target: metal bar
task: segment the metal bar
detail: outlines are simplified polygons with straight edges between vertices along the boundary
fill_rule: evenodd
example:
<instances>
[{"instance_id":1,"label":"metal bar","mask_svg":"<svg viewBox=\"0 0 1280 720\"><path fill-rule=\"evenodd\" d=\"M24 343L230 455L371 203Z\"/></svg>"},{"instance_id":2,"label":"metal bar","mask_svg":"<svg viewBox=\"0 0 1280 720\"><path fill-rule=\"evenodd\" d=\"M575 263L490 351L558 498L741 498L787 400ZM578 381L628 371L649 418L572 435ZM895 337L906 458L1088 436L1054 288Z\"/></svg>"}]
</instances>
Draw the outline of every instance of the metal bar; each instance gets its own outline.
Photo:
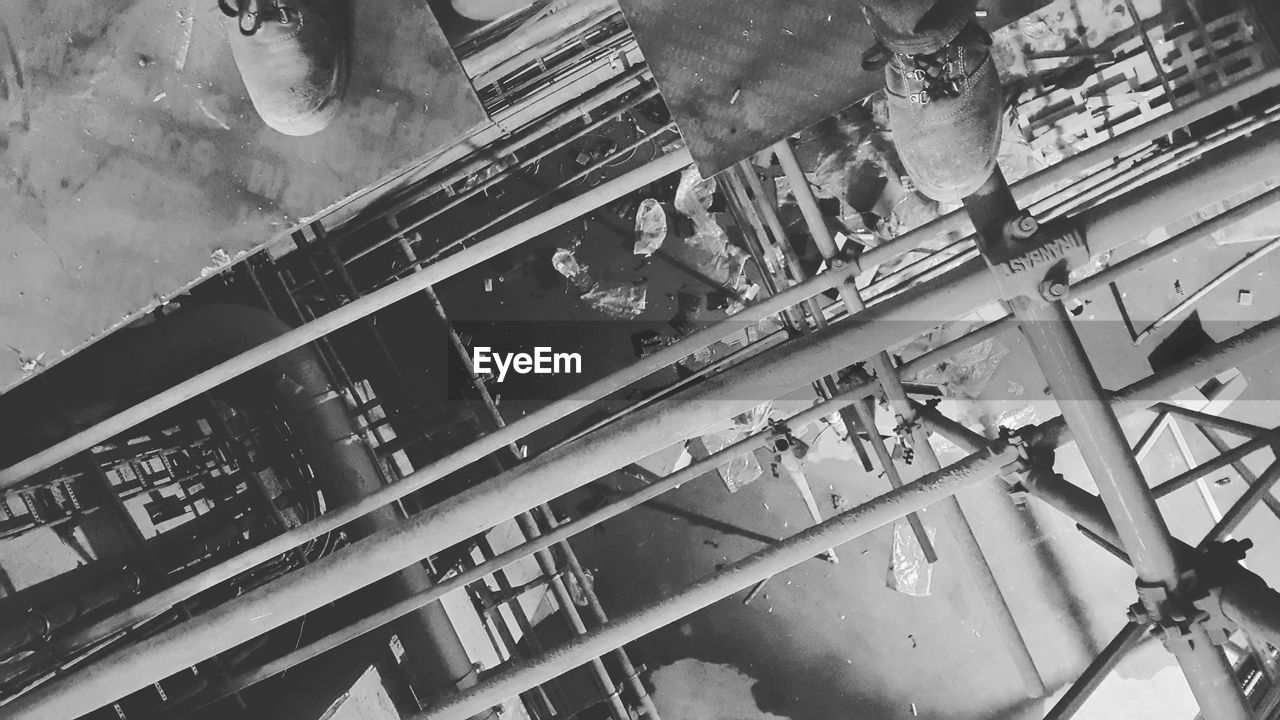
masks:
<instances>
[{"instance_id":1,"label":"metal bar","mask_svg":"<svg viewBox=\"0 0 1280 720\"><path fill-rule=\"evenodd\" d=\"M643 361L637 366L595 384L555 404L554 410L537 412L416 473L404 481L297 529L267 541L208 571L98 623L91 631L99 633L88 638L101 637L151 617L177 602L314 537L337 527L391 500L428 484L438 478L500 448L510 439L522 437L529 432L580 407L599 389L623 380L619 387L627 385L626 376L642 371ZM1175 174L1148 188L1140 202L1125 202L1114 206L1103 206L1087 214L1088 223L1100 223L1113 231L1089 239L1095 252L1103 252L1142 234L1142 229L1169 217L1174 209L1190 207L1192 201L1213 202L1216 198L1227 197L1255 183L1255 176L1274 166L1276 147L1267 134L1224 150L1219 157L1197 164L1192 170ZM844 342L857 338L873 347L888 347L904 340L911 333L899 326L907 320L925 317L942 319L969 312L993 298L993 288L985 270L975 263L970 263L939 280L939 288L922 297L922 291L910 292L873 307L845 327L834 328L830 333L803 338L773 355L752 360L751 367L770 366L779 358L790 359L823 346L820 376L855 361L844 344L833 350L829 344ZM296 597L286 589L277 594L283 599L294 597L298 603L279 616L270 616L270 622L301 614L310 603L320 602L395 570L398 563L409 564L432 549L414 542L400 547L393 542L399 535L389 535L365 546L371 549L390 543L391 552L375 553L375 563L355 563L353 567L331 564L364 553L344 553L329 559L321 568L318 563L295 575L301 581L295 586L315 590ZM260 632L259 628L244 625L241 613L251 609L263 598L251 593L196 620L196 627L213 646L238 634L251 637ZM95 700L114 693L131 672L147 673L146 666L159 671L174 664L160 655L158 663L149 658L141 665L119 662L100 673L101 678L77 684L75 695L64 696L64 701L87 703L86 711L103 704ZM795 299L833 287L849 275L847 269L843 272L829 272L745 310L739 319L750 319L752 310L762 313L757 319L794 303ZM340 309L325 318L338 326L375 310L375 301L388 302L421 289L415 285L404 289L398 284ZM175 403L183 398L181 393L211 379L212 373L206 373L128 411L137 413L136 420L146 419L148 413L138 409L147 406L159 411L166 401ZM219 366L222 372L238 373L237 363L250 367L290 348L270 350L263 346L245 355ZM206 643L187 643L174 633L152 638L153 643L171 653L179 653L180 648L197 655L207 649ZM517 230L556 225L544 215L498 236L508 243L519 243ZM586 196L605 203L612 194L625 194L626 190L614 181L579 198L578 208ZM666 349L673 358L658 353L648 358L659 369L689 352L689 346L679 344ZM708 381L690 391L690 397L715 397L701 394L724 386L725 375ZM57 684L32 693L32 706L54 700ZM304 343L328 331L323 328L317 330L314 325L301 329L302 335L290 334L297 342ZM519 486L521 491L533 494L539 502L549 499L549 489L530 484ZM690 413L690 420L705 421L718 419L716 411L703 408ZM714 328L700 335L699 341L712 342L727 332L722 328ZM619 422L619 427L634 428L636 418L654 417L644 412ZM426 276L421 286L430 285L436 272L424 272L414 277ZM660 422L640 431L658 432L666 427ZM661 437L648 437L649 448L663 441ZM606 427L599 438L618 437ZM652 177L661 175L651 165L644 169ZM736 410L718 404L726 415L746 409ZM457 267L447 261L430 269ZM453 536L442 534L429 540L446 540ZM236 632L220 633L212 628L226 629L234 628ZM565 476L572 478L577 467L571 466ZM626 176L636 183L641 177L633 173ZM671 404L665 402L658 412L666 411ZM487 509L508 507L500 503ZM92 434L78 436L81 442ZM183 636L193 628L183 627ZM794 380L795 371L785 374ZM673 161L670 155L660 162ZM674 164L662 170L676 169ZM562 457L552 453L545 457ZM688 433L696 434L696 426Z\"/></svg>"},{"instance_id":2,"label":"metal bar","mask_svg":"<svg viewBox=\"0 0 1280 720\"><path fill-rule=\"evenodd\" d=\"M1130 621L1121 630L1093 660L1045 716L1044 720L1071 720L1102 683L1107 676L1140 641L1149 626Z\"/></svg>"},{"instance_id":3,"label":"metal bar","mask_svg":"<svg viewBox=\"0 0 1280 720\"><path fill-rule=\"evenodd\" d=\"M397 214L438 193L442 192L493 163L582 118L598 108L611 102L648 79L649 71L646 65L622 74L577 100L572 105L540 119L536 127L529 132L469 160L465 156L454 159L464 163L445 176L432 180L429 175L414 183L387 207L377 208L377 213L364 213L338 225L344 233L349 233L382 219L394 220ZM428 172L447 169L449 160L447 156L429 163ZM374 243L379 246L395 239L392 235Z\"/></svg>"},{"instance_id":4,"label":"metal bar","mask_svg":"<svg viewBox=\"0 0 1280 720\"><path fill-rule=\"evenodd\" d=\"M484 530L497 521L541 504L670 444L700 433L707 425L803 387L810 379L838 371L872 349L902 342L911 333L907 319L925 317L945 318L970 311L992 293L985 270L975 264L934 287L910 293L866 311L857 323L845 323L824 333L805 336L709 379L666 402L655 404L570 446L550 452L427 509L383 534L376 535L292 573L290 582L261 587L214 608L180 626L142 641L125 656L116 654L34 690L10 705L11 718L72 716L92 710L151 677L160 677L190 657L205 657L247 640ZM97 623L101 631L150 617L172 597L156 595ZM197 589L207 579L238 567L252 552L291 546L285 533L215 567L217 574L197 576ZM421 469L402 481L343 507L382 506L386 493L433 475L439 464ZM341 514L333 513L301 527L323 527Z\"/></svg>"},{"instance_id":5,"label":"metal bar","mask_svg":"<svg viewBox=\"0 0 1280 720\"><path fill-rule=\"evenodd\" d=\"M1280 247L1280 238L1276 238L1263 246L1251 252L1242 259L1225 270L1159 317L1148 327L1141 331L1134 340L1135 345L1141 344L1156 331L1179 316L1208 294L1231 278L1237 273L1246 268Z\"/></svg>"},{"instance_id":6,"label":"metal bar","mask_svg":"<svg viewBox=\"0 0 1280 720\"><path fill-rule=\"evenodd\" d=\"M1280 594L1269 587L1263 579L1237 564L1223 564L1213 569L1224 576L1224 584L1218 590L1219 603L1227 619L1235 623L1253 638L1264 641L1274 646L1280 646ZM1024 485L1029 492L1083 525L1108 542L1119 542L1119 533L1108 515L1102 499L1077 486L1051 474L1033 474ZM1176 540L1173 547L1182 560L1190 561L1199 556L1195 548ZM1226 689L1238 687L1233 678L1228 681ZM1212 716L1202 704L1206 719Z\"/></svg>"},{"instance_id":7,"label":"metal bar","mask_svg":"<svg viewBox=\"0 0 1280 720\"><path fill-rule=\"evenodd\" d=\"M608 623L609 619L577 556L567 541L555 545L563 553L567 567L577 583L596 622L602 625ZM636 696L645 716L655 720L662 719L638 672L624 648L620 647L614 650L612 654L619 664L628 685ZM545 504L540 508L551 532L561 526L549 505Z\"/></svg>"},{"instance_id":8,"label":"metal bar","mask_svg":"<svg viewBox=\"0 0 1280 720\"><path fill-rule=\"evenodd\" d=\"M1161 60L1156 52L1147 30L1146 24L1136 8L1132 0L1124 0L1125 5L1134 22L1146 53L1161 84L1171 109L1179 106ZM1212 45L1213 39L1206 36L1203 41L1207 45Z\"/></svg>"},{"instance_id":9,"label":"metal bar","mask_svg":"<svg viewBox=\"0 0 1280 720\"><path fill-rule=\"evenodd\" d=\"M1273 438L1269 437L1255 438L1227 451L1220 455L1155 486L1151 491L1155 498L1161 498L1198 480L1228 467L1251 454L1270 447L1277 441Z\"/></svg>"},{"instance_id":10,"label":"metal bar","mask_svg":"<svg viewBox=\"0 0 1280 720\"><path fill-rule=\"evenodd\" d=\"M1274 436L1275 431L1259 426L1204 412L1183 407L1175 403L1160 403L1153 407L1161 412L1181 417L1201 428L1210 428L1230 433L1241 437L1250 438L1261 436Z\"/></svg>"},{"instance_id":11,"label":"metal bar","mask_svg":"<svg viewBox=\"0 0 1280 720\"><path fill-rule=\"evenodd\" d=\"M479 239L484 242L490 242L490 239L482 238L483 233L491 231L502 223L535 206L548 200L555 200L561 191L579 181L603 169L623 156L646 144L657 142L664 134L678 129L673 121L648 134L643 135L624 146L615 150L595 164L587 167L574 174L562 179L543 194L503 211L477 228L433 251L427 258L429 264L438 264L441 259L449 257L448 252L456 250L464 250L470 247L467 242ZM416 220L404 224L403 232L412 231L425 224L426 220ZM556 205L546 212L554 211ZM535 215L532 220L541 215Z\"/></svg>"},{"instance_id":12,"label":"metal bar","mask_svg":"<svg viewBox=\"0 0 1280 720\"><path fill-rule=\"evenodd\" d=\"M541 550L534 553L534 557L540 568L550 581L551 590L572 632L579 637L587 633L587 629L568 590L549 550ZM622 701L620 693L604 665L599 655L587 661L591 672L604 695L611 715L616 720L630 720L630 714ZM532 540L541 534L533 517L528 511L516 516L516 521L525 537Z\"/></svg>"},{"instance_id":13,"label":"metal bar","mask_svg":"<svg viewBox=\"0 0 1280 720\"><path fill-rule=\"evenodd\" d=\"M1267 469L1228 510L1208 533L1200 545L1203 549L1207 544L1224 540L1235 530L1245 517L1262 499L1280 479L1280 461L1271 464Z\"/></svg>"},{"instance_id":14,"label":"metal bar","mask_svg":"<svg viewBox=\"0 0 1280 720\"><path fill-rule=\"evenodd\" d=\"M566 203L495 234L484 242L426 267L423 272L382 288L279 337L228 360L66 439L43 451L0 471L0 488L11 487L33 474L94 446L131 427L292 350L302 346L460 272L483 262L688 165L692 161L686 150L679 150L587 191Z\"/></svg>"},{"instance_id":15,"label":"metal bar","mask_svg":"<svg viewBox=\"0 0 1280 720\"><path fill-rule=\"evenodd\" d=\"M469 690L456 694L414 716L412 720L449 720L466 717L477 708L483 708L581 664L585 658L625 644L808 560L827 547L841 545L933 504L973 484L996 476L1017 454L1007 449L977 454L878 497L734 563L651 605L613 620L610 624L563 644L531 662L501 670Z\"/></svg>"},{"instance_id":16,"label":"metal bar","mask_svg":"<svg viewBox=\"0 0 1280 720\"><path fill-rule=\"evenodd\" d=\"M432 287L423 291L440 322L446 326L452 346L467 370L469 378L492 421L500 428L506 424L486 386L475 372L465 347L448 317L445 308ZM553 556L549 550L534 551L535 560L549 580L553 594L572 630L579 635L586 633L586 627L559 573ZM630 715L607 669L599 657L590 662L592 673L607 699L611 715L617 720L629 720ZM525 512L516 517L516 521L526 539L532 540L542 534L532 514ZM635 684L640 682L624 650L618 650L619 660L629 678L635 675ZM523 456L514 443L508 447L516 463L522 462ZM556 545L576 563L576 557L566 543ZM412 250L406 241L402 247L408 257L413 260ZM544 504L541 510L550 523L554 518ZM593 599L595 594L578 578L584 593L590 593L589 597ZM647 700L647 694L641 683L638 695ZM655 709L651 717L659 720Z\"/></svg>"},{"instance_id":17,"label":"metal bar","mask_svg":"<svg viewBox=\"0 0 1280 720\"><path fill-rule=\"evenodd\" d=\"M1170 416L1169 431L1177 446L1185 464L1189 467L1193 467L1196 462L1194 455L1177 420ZM1222 518L1222 512L1211 492L1205 478L1201 477L1196 480L1195 484L1198 492L1213 522L1217 524Z\"/></svg>"},{"instance_id":18,"label":"metal bar","mask_svg":"<svg viewBox=\"0 0 1280 720\"><path fill-rule=\"evenodd\" d=\"M1175 556L1173 540L1140 469L1067 312L1061 302L1046 303L1037 298L1018 297L1009 303L1083 456L1120 534L1121 545L1133 560L1140 582L1178 592L1186 583L1182 573L1185 568ZM1190 630L1191 642L1170 644L1169 649L1176 656L1196 699L1209 720L1245 720L1252 717L1223 652L1211 643L1204 627L1194 623ZM983 188L963 201L980 235L990 243L1002 242L996 233L1020 211L998 168Z\"/></svg>"},{"instance_id":19,"label":"metal bar","mask_svg":"<svg viewBox=\"0 0 1280 720\"><path fill-rule=\"evenodd\" d=\"M771 431L761 431L738 441L718 452L639 490L623 499L568 523L539 538L507 551L487 563L445 580L416 598L409 598L265 665L237 676L234 685L242 688L276 674L376 628L529 555L533 549L550 547L554 543L571 537L709 472L727 460L747 453L768 439ZM1119 413L1128 414L1144 410L1151 401L1146 398L1168 397L1213 375L1266 354L1280 342L1280 320L1274 320L1227 341L1214 349L1154 376L1137 382L1113 396L1111 402ZM790 427L799 428L828 416L835 409L864 396L875 388L868 384L796 414L785 421ZM1050 444L1061 445L1071 441L1061 417L1043 424L1041 430Z\"/></svg>"},{"instance_id":20,"label":"metal bar","mask_svg":"<svg viewBox=\"0 0 1280 720\"><path fill-rule=\"evenodd\" d=\"M1280 188L1272 188L1224 212L1134 256L1115 263L1106 270L1079 283L1073 291L1073 295L1082 295L1104 286L1119 276L1131 272L1155 262L1172 257L1210 236L1224 230L1241 221L1271 208L1280 203Z\"/></svg>"},{"instance_id":21,"label":"metal bar","mask_svg":"<svg viewBox=\"0 0 1280 720\"><path fill-rule=\"evenodd\" d=\"M763 430L742 438L719 451L601 508L597 509L498 555L457 575L445 579L415 596L406 598L257 668L240 673L232 679L231 687L242 689L273 676L358 637L528 557L535 551L549 548L572 537L713 471L725 462L752 452L772 438L772 430ZM864 396L861 392L851 391L797 413L786 420L788 426L798 429L823 418Z\"/></svg>"},{"instance_id":22,"label":"metal bar","mask_svg":"<svg viewBox=\"0 0 1280 720\"><path fill-rule=\"evenodd\" d=\"M1199 427L1200 431L1220 455L1231 450L1228 444L1214 429ZM1237 460L1230 465L1247 485L1251 485L1257 481L1257 477L1243 460ZM1271 492L1263 495L1262 500L1276 517L1280 520L1280 501Z\"/></svg>"},{"instance_id":23,"label":"metal bar","mask_svg":"<svg viewBox=\"0 0 1280 720\"><path fill-rule=\"evenodd\" d=\"M1033 697L1043 697L1045 686L996 578L958 501L953 496L942 500L936 509L943 518L953 538L955 548L965 563L970 577L990 615L1028 694ZM909 429L921 468L925 472L937 471L941 465L930 443L928 431L915 420L915 412L901 383L897 370L887 352L882 349L870 361L886 396L898 417L899 423ZM795 156L788 139L784 138L772 147L783 168L819 251L829 263L838 263L838 249L821 213L806 177ZM866 307L853 282L847 282L839 286L838 292L850 316L864 311Z\"/></svg>"},{"instance_id":24,"label":"metal bar","mask_svg":"<svg viewBox=\"0 0 1280 720\"><path fill-rule=\"evenodd\" d=\"M513 57L559 37L568 30L586 21L602 19L618 10L616 0L559 0L538 11L545 16L522 25L516 30L473 54L462 58L461 63L468 76L474 78L486 74Z\"/></svg>"}]
</instances>

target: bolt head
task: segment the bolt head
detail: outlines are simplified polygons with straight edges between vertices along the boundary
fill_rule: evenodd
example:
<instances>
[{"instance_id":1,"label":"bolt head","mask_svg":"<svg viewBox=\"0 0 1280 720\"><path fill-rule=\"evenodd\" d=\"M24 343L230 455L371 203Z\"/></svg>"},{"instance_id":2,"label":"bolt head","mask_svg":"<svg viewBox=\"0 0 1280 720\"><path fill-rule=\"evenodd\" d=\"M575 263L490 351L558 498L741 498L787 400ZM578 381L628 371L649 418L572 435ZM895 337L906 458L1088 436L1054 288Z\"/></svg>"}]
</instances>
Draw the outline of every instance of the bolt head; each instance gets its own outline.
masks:
<instances>
[{"instance_id":1,"label":"bolt head","mask_svg":"<svg viewBox=\"0 0 1280 720\"><path fill-rule=\"evenodd\" d=\"M1039 231L1040 227L1036 218L1028 214L1022 214L1010 222L1008 229L1009 236L1013 239L1020 241L1030 239Z\"/></svg>"},{"instance_id":2,"label":"bolt head","mask_svg":"<svg viewBox=\"0 0 1280 720\"><path fill-rule=\"evenodd\" d=\"M1043 298L1050 301L1060 301L1066 297L1069 289L1066 283L1058 280L1046 280L1040 284L1039 290Z\"/></svg>"}]
</instances>

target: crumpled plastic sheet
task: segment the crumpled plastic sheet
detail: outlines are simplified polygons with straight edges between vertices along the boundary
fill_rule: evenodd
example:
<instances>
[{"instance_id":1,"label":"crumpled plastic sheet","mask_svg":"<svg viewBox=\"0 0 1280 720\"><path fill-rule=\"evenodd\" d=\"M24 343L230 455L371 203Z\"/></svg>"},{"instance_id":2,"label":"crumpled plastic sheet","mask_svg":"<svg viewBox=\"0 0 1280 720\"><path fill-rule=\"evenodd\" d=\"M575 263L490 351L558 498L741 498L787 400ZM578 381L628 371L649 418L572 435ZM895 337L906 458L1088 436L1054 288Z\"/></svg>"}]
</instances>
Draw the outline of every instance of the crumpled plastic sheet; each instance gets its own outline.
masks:
<instances>
[{"instance_id":1,"label":"crumpled plastic sheet","mask_svg":"<svg viewBox=\"0 0 1280 720\"><path fill-rule=\"evenodd\" d=\"M1009 349L998 340L993 338L958 353L938 364L915 373L914 378L917 382L942 386L946 396L963 399L978 399L997 370L1001 362L1009 353ZM934 347L943 343L937 342Z\"/></svg>"},{"instance_id":2,"label":"crumpled plastic sheet","mask_svg":"<svg viewBox=\"0 0 1280 720\"><path fill-rule=\"evenodd\" d=\"M703 179L694 167L688 167L683 172L675 193L674 206L678 211L693 220L696 224L700 221L715 223L711 218L710 209L713 203L714 195L718 186L715 178Z\"/></svg>"},{"instance_id":3,"label":"crumpled plastic sheet","mask_svg":"<svg viewBox=\"0 0 1280 720\"><path fill-rule=\"evenodd\" d=\"M745 290L745 266L749 256L745 252L729 243L727 233L710 210L717 186L715 179L702 179L695 168L691 167L682 172L673 203L676 210L691 219L695 234L670 245L668 249L673 257L693 268L722 286L738 292Z\"/></svg>"},{"instance_id":4,"label":"crumpled plastic sheet","mask_svg":"<svg viewBox=\"0 0 1280 720\"><path fill-rule=\"evenodd\" d=\"M634 318L643 313L647 304L647 288L641 285L621 285L603 286L591 277L586 266L579 263L572 250L560 248L553 254L552 263L556 270L570 282L578 291L582 299L592 308L611 317L622 319Z\"/></svg>"},{"instance_id":5,"label":"crumpled plastic sheet","mask_svg":"<svg viewBox=\"0 0 1280 720\"><path fill-rule=\"evenodd\" d=\"M660 248L668 233L668 221L666 212L657 199L648 198L643 201L638 208L635 223L635 241L633 253L637 255L650 256Z\"/></svg>"},{"instance_id":6,"label":"crumpled plastic sheet","mask_svg":"<svg viewBox=\"0 0 1280 720\"><path fill-rule=\"evenodd\" d=\"M733 418L732 425L729 429L703 435L702 440L709 453L715 453L751 434L758 432L766 427L772 407L772 402L765 402L749 411ZM729 492L736 492L760 477L763 472L755 453L748 453L718 467Z\"/></svg>"},{"instance_id":7,"label":"crumpled plastic sheet","mask_svg":"<svg viewBox=\"0 0 1280 720\"><path fill-rule=\"evenodd\" d=\"M581 292L585 293L593 288L596 284L591 278L588 271L588 267L579 263L571 249L560 248L553 254L552 263L556 270Z\"/></svg>"},{"instance_id":8,"label":"crumpled plastic sheet","mask_svg":"<svg viewBox=\"0 0 1280 720\"><path fill-rule=\"evenodd\" d=\"M591 571L583 569L583 579L586 583L581 583L575 573L565 573L567 587L570 597L575 605L582 607L586 607L590 604L586 590L594 588L594 577ZM582 587L585 584L586 588Z\"/></svg>"},{"instance_id":9,"label":"crumpled plastic sheet","mask_svg":"<svg viewBox=\"0 0 1280 720\"><path fill-rule=\"evenodd\" d=\"M931 595L932 565L927 562L923 550L915 536L906 518L900 518L893 524L893 539L891 556L886 583L888 588L903 594L915 597L923 597ZM935 534L934 529L926 526L925 531L932 543Z\"/></svg>"},{"instance_id":10,"label":"crumpled plastic sheet","mask_svg":"<svg viewBox=\"0 0 1280 720\"><path fill-rule=\"evenodd\" d=\"M628 319L638 317L645 310L647 302L647 288L642 285L619 285L608 287L596 287L582 295L582 299L596 310L612 317L622 319Z\"/></svg>"}]
</instances>

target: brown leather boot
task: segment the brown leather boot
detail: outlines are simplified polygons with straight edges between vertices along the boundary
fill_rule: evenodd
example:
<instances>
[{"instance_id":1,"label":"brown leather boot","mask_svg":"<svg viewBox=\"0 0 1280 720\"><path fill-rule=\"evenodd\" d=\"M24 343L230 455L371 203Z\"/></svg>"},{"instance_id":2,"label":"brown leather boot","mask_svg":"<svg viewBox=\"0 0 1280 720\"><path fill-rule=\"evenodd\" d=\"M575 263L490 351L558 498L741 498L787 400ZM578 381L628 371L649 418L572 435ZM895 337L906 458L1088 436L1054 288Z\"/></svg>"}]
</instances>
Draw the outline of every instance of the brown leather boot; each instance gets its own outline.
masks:
<instances>
[{"instance_id":1,"label":"brown leather boot","mask_svg":"<svg viewBox=\"0 0 1280 720\"><path fill-rule=\"evenodd\" d=\"M282 133L294 136L307 136L323 130L337 114L347 82L348 66L349 24L342 18L327 16L328 6L316 0L230 0L235 6L229 5L227 0L219 0L220 9L236 21L229 30L233 57L256 111L268 126Z\"/></svg>"},{"instance_id":2,"label":"brown leather boot","mask_svg":"<svg viewBox=\"0 0 1280 720\"><path fill-rule=\"evenodd\" d=\"M940 44L937 35L923 35L904 45L887 42L864 55L864 69L884 68L890 130L904 166L920 192L936 200L954 202L974 192L986 181L995 166L1002 130L1003 97L998 75L990 53L991 37L981 28L971 22ZM918 51L916 47L933 47L928 51Z\"/></svg>"}]
</instances>

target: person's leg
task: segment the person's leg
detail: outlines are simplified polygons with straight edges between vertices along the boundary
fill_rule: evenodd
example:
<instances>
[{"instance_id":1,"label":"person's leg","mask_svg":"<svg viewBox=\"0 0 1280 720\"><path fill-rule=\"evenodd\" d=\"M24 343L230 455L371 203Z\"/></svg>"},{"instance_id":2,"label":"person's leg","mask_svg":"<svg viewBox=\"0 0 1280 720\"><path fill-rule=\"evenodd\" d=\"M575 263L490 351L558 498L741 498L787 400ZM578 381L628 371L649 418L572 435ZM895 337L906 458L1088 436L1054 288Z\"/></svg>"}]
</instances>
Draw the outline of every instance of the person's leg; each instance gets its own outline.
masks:
<instances>
[{"instance_id":1,"label":"person's leg","mask_svg":"<svg viewBox=\"0 0 1280 720\"><path fill-rule=\"evenodd\" d=\"M333 15L340 4L323 0L219 0L220 9L230 18L227 23L232 55L256 111L268 126L286 135L303 136L320 132L331 122L338 112L347 83L350 24Z\"/></svg>"},{"instance_id":2,"label":"person's leg","mask_svg":"<svg viewBox=\"0 0 1280 720\"><path fill-rule=\"evenodd\" d=\"M957 201L981 187L994 168L1001 134L1003 102L998 76L990 55L991 37L973 22L976 0L862 0L867 19L881 43L867 53L864 68L884 68L890 128L902 162L919 191L940 201Z\"/></svg>"},{"instance_id":3,"label":"person's leg","mask_svg":"<svg viewBox=\"0 0 1280 720\"><path fill-rule=\"evenodd\" d=\"M977 0L862 0L867 19L877 36L891 51L910 54L935 52L950 42L973 17Z\"/></svg>"}]
</instances>

